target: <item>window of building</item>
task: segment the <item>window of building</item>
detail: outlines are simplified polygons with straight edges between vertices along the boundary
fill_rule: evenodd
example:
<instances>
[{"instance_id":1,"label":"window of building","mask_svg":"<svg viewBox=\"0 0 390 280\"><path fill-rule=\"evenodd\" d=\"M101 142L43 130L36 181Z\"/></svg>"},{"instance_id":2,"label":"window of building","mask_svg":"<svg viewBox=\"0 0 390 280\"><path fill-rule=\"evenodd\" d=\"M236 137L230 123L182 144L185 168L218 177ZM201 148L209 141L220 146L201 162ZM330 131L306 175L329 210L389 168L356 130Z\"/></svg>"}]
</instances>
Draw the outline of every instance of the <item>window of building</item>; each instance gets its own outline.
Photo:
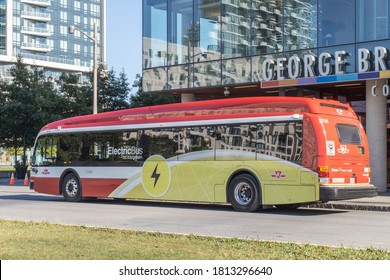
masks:
<instances>
[{"instance_id":1,"label":"window of building","mask_svg":"<svg viewBox=\"0 0 390 280\"><path fill-rule=\"evenodd\" d=\"M80 24L81 20L80 22L80 16L76 15L74 15L74 23L76 24Z\"/></svg>"},{"instance_id":2,"label":"window of building","mask_svg":"<svg viewBox=\"0 0 390 280\"><path fill-rule=\"evenodd\" d=\"M62 51L67 52L68 44L68 42L63 40L61 40L60 43L60 47Z\"/></svg>"},{"instance_id":3,"label":"window of building","mask_svg":"<svg viewBox=\"0 0 390 280\"><path fill-rule=\"evenodd\" d=\"M74 51L76 54L80 54L80 44L74 44Z\"/></svg>"},{"instance_id":4,"label":"window of building","mask_svg":"<svg viewBox=\"0 0 390 280\"><path fill-rule=\"evenodd\" d=\"M60 12L60 17L61 21L65 22L69 21L68 20L67 12L63 11Z\"/></svg>"},{"instance_id":5,"label":"window of building","mask_svg":"<svg viewBox=\"0 0 390 280\"><path fill-rule=\"evenodd\" d=\"M252 1L252 11L253 9L251 25L252 23L252 38L251 42L252 46L252 54L263 54L283 51L283 0L261 0L259 1Z\"/></svg>"},{"instance_id":6,"label":"window of building","mask_svg":"<svg viewBox=\"0 0 390 280\"><path fill-rule=\"evenodd\" d=\"M74 9L77 11L79 11L81 7L80 1L74 1Z\"/></svg>"},{"instance_id":7,"label":"window of building","mask_svg":"<svg viewBox=\"0 0 390 280\"><path fill-rule=\"evenodd\" d=\"M319 29L318 36L319 46L327 46L351 43L355 42L355 0L345 0L341 1L337 0L319 0L319 8L318 12L319 22Z\"/></svg>"},{"instance_id":8,"label":"window of building","mask_svg":"<svg viewBox=\"0 0 390 280\"><path fill-rule=\"evenodd\" d=\"M61 35L65 35L64 36L68 35L68 26L63 26L63 24L60 28L60 31Z\"/></svg>"},{"instance_id":9,"label":"window of building","mask_svg":"<svg viewBox=\"0 0 390 280\"><path fill-rule=\"evenodd\" d=\"M192 61L197 62L207 60L213 60L221 58L221 12L221 1L217 0L195 0L195 7L194 14L195 18L194 23L194 53L192 57Z\"/></svg>"},{"instance_id":10,"label":"window of building","mask_svg":"<svg viewBox=\"0 0 390 280\"><path fill-rule=\"evenodd\" d=\"M60 3L61 7L67 7L67 1L69 0L60 0Z\"/></svg>"},{"instance_id":11,"label":"window of building","mask_svg":"<svg viewBox=\"0 0 390 280\"><path fill-rule=\"evenodd\" d=\"M357 0L357 41L365 41L385 39L389 38L390 22L389 17L390 5L388 0Z\"/></svg>"},{"instance_id":12,"label":"window of building","mask_svg":"<svg viewBox=\"0 0 390 280\"><path fill-rule=\"evenodd\" d=\"M248 58L238 58L234 59L224 60L222 63L222 84L226 85L229 84L235 84L246 83L251 81L251 60Z\"/></svg>"},{"instance_id":13,"label":"window of building","mask_svg":"<svg viewBox=\"0 0 390 280\"><path fill-rule=\"evenodd\" d=\"M251 0L236 0L234 1L223 1L222 6L222 42L223 50L222 54L223 58L246 56L250 54L251 34L251 21L250 17L251 13Z\"/></svg>"},{"instance_id":14,"label":"window of building","mask_svg":"<svg viewBox=\"0 0 390 280\"><path fill-rule=\"evenodd\" d=\"M290 0L285 0L285 16L284 31L285 29L284 48L286 50L298 50L312 48L317 46L317 0L304 0L300 1Z\"/></svg>"},{"instance_id":15,"label":"window of building","mask_svg":"<svg viewBox=\"0 0 390 280\"><path fill-rule=\"evenodd\" d=\"M192 76L189 71L190 67L187 65L183 65L181 66L173 66L168 68L169 77L168 82L172 90L173 89L188 88L192 87Z\"/></svg>"},{"instance_id":16,"label":"window of building","mask_svg":"<svg viewBox=\"0 0 390 280\"><path fill-rule=\"evenodd\" d=\"M187 63L189 62L192 55L193 45L193 36L194 32L192 22L193 24L193 0L173 0L168 2L171 8L169 9L168 32L169 36L168 41L168 64L173 65Z\"/></svg>"},{"instance_id":17,"label":"window of building","mask_svg":"<svg viewBox=\"0 0 390 280\"><path fill-rule=\"evenodd\" d=\"M167 64L167 0L156 0L154 1L143 1L143 9L144 13L143 18L143 46L144 50L150 50L150 52L144 51L143 61L149 61L145 68L155 67L168 65Z\"/></svg>"},{"instance_id":18,"label":"window of building","mask_svg":"<svg viewBox=\"0 0 390 280\"><path fill-rule=\"evenodd\" d=\"M194 64L194 74L193 86L196 87L208 87L218 85L220 85L222 81L221 80L221 61L211 61L213 62L198 63Z\"/></svg>"}]
</instances>

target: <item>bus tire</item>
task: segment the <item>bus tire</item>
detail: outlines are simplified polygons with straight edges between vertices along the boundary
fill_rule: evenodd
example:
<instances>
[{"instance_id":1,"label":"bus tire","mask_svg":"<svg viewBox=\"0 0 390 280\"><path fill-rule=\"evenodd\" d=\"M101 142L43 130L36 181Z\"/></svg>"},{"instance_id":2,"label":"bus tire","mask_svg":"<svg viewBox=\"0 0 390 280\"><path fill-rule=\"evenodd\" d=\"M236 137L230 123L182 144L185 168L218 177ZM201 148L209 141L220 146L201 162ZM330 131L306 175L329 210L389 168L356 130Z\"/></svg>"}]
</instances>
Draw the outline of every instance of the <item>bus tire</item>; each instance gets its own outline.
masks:
<instances>
[{"instance_id":1,"label":"bus tire","mask_svg":"<svg viewBox=\"0 0 390 280\"><path fill-rule=\"evenodd\" d=\"M247 212L252 212L257 211L260 207L260 190L259 185L256 179L252 175L248 174L239 174L231 180L230 185L229 183L228 190L229 200L232 206L236 211Z\"/></svg>"},{"instance_id":2,"label":"bus tire","mask_svg":"<svg viewBox=\"0 0 390 280\"><path fill-rule=\"evenodd\" d=\"M64 178L62 182L62 194L66 201L73 202L78 202L82 200L82 194L81 185L79 180L77 176L73 173L68 173Z\"/></svg>"}]
</instances>

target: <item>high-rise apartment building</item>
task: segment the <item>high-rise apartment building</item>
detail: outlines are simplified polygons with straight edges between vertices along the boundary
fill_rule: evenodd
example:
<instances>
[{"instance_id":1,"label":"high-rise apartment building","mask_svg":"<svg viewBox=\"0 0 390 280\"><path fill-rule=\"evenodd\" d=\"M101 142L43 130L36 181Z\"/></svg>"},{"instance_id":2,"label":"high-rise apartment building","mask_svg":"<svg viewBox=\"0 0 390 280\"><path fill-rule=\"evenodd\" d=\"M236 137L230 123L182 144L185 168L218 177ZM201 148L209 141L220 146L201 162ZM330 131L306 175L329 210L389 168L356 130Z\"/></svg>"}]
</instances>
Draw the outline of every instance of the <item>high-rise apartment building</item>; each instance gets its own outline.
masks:
<instances>
[{"instance_id":1,"label":"high-rise apartment building","mask_svg":"<svg viewBox=\"0 0 390 280\"><path fill-rule=\"evenodd\" d=\"M75 26L93 38L94 34L94 23L96 23L98 31L97 36L98 45L97 54L99 62L105 62L105 0L0 0L0 78L9 78L9 71L18 56L22 57L24 63L43 68L47 77L57 79L62 72L70 72L80 74L80 76L91 71L93 64L93 41L81 33L76 31L73 35L68 33L69 26Z\"/></svg>"}]
</instances>

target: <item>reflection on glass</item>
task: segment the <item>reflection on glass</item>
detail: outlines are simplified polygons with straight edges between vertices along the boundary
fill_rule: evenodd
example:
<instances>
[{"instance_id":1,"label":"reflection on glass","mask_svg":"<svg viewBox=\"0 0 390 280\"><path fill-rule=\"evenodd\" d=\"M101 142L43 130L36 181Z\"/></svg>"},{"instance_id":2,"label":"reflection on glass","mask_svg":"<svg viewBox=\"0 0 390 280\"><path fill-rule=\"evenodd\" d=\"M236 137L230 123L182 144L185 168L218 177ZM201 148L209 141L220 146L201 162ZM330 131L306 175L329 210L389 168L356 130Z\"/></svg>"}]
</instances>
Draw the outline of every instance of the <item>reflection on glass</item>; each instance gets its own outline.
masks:
<instances>
[{"instance_id":1,"label":"reflection on glass","mask_svg":"<svg viewBox=\"0 0 390 280\"><path fill-rule=\"evenodd\" d=\"M179 160L183 159L184 160L186 159L185 154L200 151L213 150L215 146L215 131L214 127L186 127L181 130L180 136L180 146L181 150L178 151L179 155ZM214 157L211 157L210 160L214 160ZM180 156L182 153L183 157Z\"/></svg>"},{"instance_id":2,"label":"reflection on glass","mask_svg":"<svg viewBox=\"0 0 390 280\"><path fill-rule=\"evenodd\" d=\"M207 60L211 60L220 59L221 55L221 31L220 12L221 4L220 0L195 0L195 23L193 28L194 44L194 53L192 56L192 61L197 62Z\"/></svg>"},{"instance_id":3,"label":"reflection on glass","mask_svg":"<svg viewBox=\"0 0 390 280\"><path fill-rule=\"evenodd\" d=\"M388 0L357 0L357 41L366 41L384 39L389 37L389 31L390 27L389 14L390 4Z\"/></svg>"},{"instance_id":4,"label":"reflection on glass","mask_svg":"<svg viewBox=\"0 0 390 280\"><path fill-rule=\"evenodd\" d=\"M146 92L163 90L169 87L167 83L167 77L166 68L153 68L155 69L144 70L143 73L143 80L142 78L143 86L143 90Z\"/></svg>"},{"instance_id":5,"label":"reflection on glass","mask_svg":"<svg viewBox=\"0 0 390 280\"><path fill-rule=\"evenodd\" d=\"M223 50L223 58L235 57L240 56L246 56L250 54L250 12L251 14L250 0L222 0L222 28Z\"/></svg>"},{"instance_id":6,"label":"reflection on glass","mask_svg":"<svg viewBox=\"0 0 390 280\"><path fill-rule=\"evenodd\" d=\"M214 61L216 62L199 63L195 64L194 67L194 87L200 87L220 85L221 83L221 62L219 61Z\"/></svg>"},{"instance_id":7,"label":"reflection on glass","mask_svg":"<svg viewBox=\"0 0 390 280\"><path fill-rule=\"evenodd\" d=\"M319 38L319 46L327 46L343 44L350 43L354 41L355 37L355 0L345 0L341 1L337 0L319 0L319 30L318 34Z\"/></svg>"},{"instance_id":8,"label":"reflection on glass","mask_svg":"<svg viewBox=\"0 0 390 280\"><path fill-rule=\"evenodd\" d=\"M170 67L168 70L169 80L168 78L168 83L171 87L171 89L175 89L190 88L192 80L191 77L189 70L189 66L188 65L184 65L182 66Z\"/></svg>"},{"instance_id":9,"label":"reflection on glass","mask_svg":"<svg viewBox=\"0 0 390 280\"><path fill-rule=\"evenodd\" d=\"M256 150L256 130L257 124L236 124L238 125L218 126L216 128L216 160L234 160L243 155L244 154L231 152L227 158L225 150L237 151L246 152L253 152L251 153L247 153L246 156L251 155L253 161L255 160Z\"/></svg>"},{"instance_id":10,"label":"reflection on glass","mask_svg":"<svg viewBox=\"0 0 390 280\"><path fill-rule=\"evenodd\" d=\"M261 159L261 153L262 154L290 161L301 165L302 155L302 122L288 122L284 123L282 122L280 123L267 123L258 125L257 136L257 143L256 143L258 155L257 159Z\"/></svg>"},{"instance_id":11,"label":"reflection on glass","mask_svg":"<svg viewBox=\"0 0 390 280\"><path fill-rule=\"evenodd\" d=\"M285 15L285 21L284 25L285 35L285 44L286 50L294 50L305 49L309 48L316 47L317 43L317 0L285 0L285 7L284 11Z\"/></svg>"},{"instance_id":12,"label":"reflection on glass","mask_svg":"<svg viewBox=\"0 0 390 280\"><path fill-rule=\"evenodd\" d=\"M222 84L226 85L227 84L235 84L246 83L251 81L251 65L250 58L241 58L237 59L232 59L223 61L222 66Z\"/></svg>"},{"instance_id":13,"label":"reflection on glass","mask_svg":"<svg viewBox=\"0 0 390 280\"><path fill-rule=\"evenodd\" d=\"M262 56L252 57L252 82L259 82L263 80L262 78L263 74L263 64L266 59L271 59L275 60L276 58L276 56L268 55L266 56Z\"/></svg>"},{"instance_id":14,"label":"reflection on glass","mask_svg":"<svg viewBox=\"0 0 390 280\"><path fill-rule=\"evenodd\" d=\"M261 54L277 52L283 51L283 33L282 29L283 21L283 16L282 12L283 6L283 0L254 0L252 3L253 16L252 19L252 54Z\"/></svg>"},{"instance_id":15,"label":"reflection on glass","mask_svg":"<svg viewBox=\"0 0 390 280\"><path fill-rule=\"evenodd\" d=\"M179 137L179 133L178 129L172 128L174 129L166 129L162 130L156 129L141 130L140 133L138 148L142 148L142 155L144 160L153 155L160 155L167 159L175 159L176 156L180 147Z\"/></svg>"},{"instance_id":16,"label":"reflection on glass","mask_svg":"<svg viewBox=\"0 0 390 280\"><path fill-rule=\"evenodd\" d=\"M167 65L167 0L154 0L152 1L143 1L143 68L158 67Z\"/></svg>"},{"instance_id":17,"label":"reflection on glass","mask_svg":"<svg viewBox=\"0 0 390 280\"><path fill-rule=\"evenodd\" d=\"M189 62L189 58L192 54L193 28L192 30L193 16L193 0L170 0L171 6L169 17L169 40L168 48L169 58L169 64L172 65L187 63Z\"/></svg>"}]
</instances>

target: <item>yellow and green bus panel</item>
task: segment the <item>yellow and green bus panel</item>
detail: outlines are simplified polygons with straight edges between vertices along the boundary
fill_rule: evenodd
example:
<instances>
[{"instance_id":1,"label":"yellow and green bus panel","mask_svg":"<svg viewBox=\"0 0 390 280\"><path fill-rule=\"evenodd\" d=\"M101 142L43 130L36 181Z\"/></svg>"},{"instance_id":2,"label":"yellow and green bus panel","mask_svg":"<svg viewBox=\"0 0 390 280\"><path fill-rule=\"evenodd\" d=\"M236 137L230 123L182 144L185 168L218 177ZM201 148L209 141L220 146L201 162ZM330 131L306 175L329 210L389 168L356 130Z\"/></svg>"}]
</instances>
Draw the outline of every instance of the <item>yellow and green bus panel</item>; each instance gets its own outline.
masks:
<instances>
[{"instance_id":1,"label":"yellow and green bus panel","mask_svg":"<svg viewBox=\"0 0 390 280\"><path fill-rule=\"evenodd\" d=\"M61 120L47 125L40 131L34 148L30 187L37 192L63 196L68 201L80 201L84 198L111 198L231 204L237 211L254 211L266 206L275 206L281 208L294 208L304 204L324 201L377 196L377 188L370 183L370 174L368 142L363 128L350 106L335 101L293 97L253 97L161 105L82 116Z\"/></svg>"}]
</instances>

